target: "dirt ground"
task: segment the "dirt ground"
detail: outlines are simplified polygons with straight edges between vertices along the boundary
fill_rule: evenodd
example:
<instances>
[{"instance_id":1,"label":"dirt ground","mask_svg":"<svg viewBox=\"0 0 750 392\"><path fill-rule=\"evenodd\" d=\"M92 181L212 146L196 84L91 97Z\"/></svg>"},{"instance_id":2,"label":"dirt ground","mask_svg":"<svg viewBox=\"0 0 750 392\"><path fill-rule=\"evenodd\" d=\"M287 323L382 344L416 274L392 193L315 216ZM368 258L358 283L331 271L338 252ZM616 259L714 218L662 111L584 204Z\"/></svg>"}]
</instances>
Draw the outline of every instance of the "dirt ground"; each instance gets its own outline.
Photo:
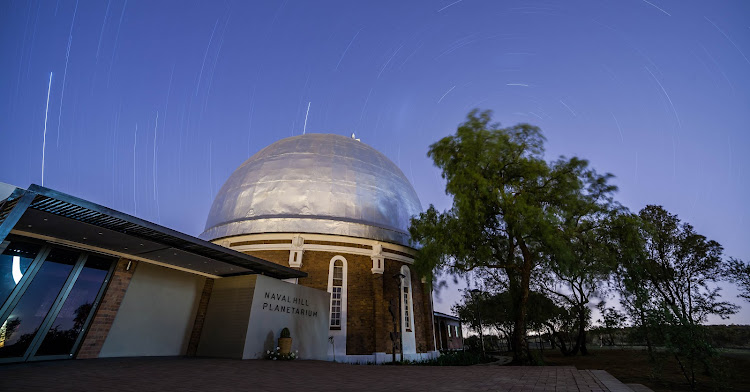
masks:
<instances>
[{"instance_id":1,"label":"dirt ground","mask_svg":"<svg viewBox=\"0 0 750 392\"><path fill-rule=\"evenodd\" d=\"M635 383L642 384L656 391L684 391L689 390L689 386L681 372L678 363L674 358L670 358L661 369L657 369L650 363L646 351L623 348L602 348L595 347L589 349L590 354L586 356L565 357L557 350L545 350L543 356L547 365L575 366L578 370L591 369L600 369L605 370L624 383ZM718 368L725 374L720 378L726 381L724 385L717 384L704 374L699 375L699 390L750 391L750 350L725 350L722 354Z\"/></svg>"}]
</instances>

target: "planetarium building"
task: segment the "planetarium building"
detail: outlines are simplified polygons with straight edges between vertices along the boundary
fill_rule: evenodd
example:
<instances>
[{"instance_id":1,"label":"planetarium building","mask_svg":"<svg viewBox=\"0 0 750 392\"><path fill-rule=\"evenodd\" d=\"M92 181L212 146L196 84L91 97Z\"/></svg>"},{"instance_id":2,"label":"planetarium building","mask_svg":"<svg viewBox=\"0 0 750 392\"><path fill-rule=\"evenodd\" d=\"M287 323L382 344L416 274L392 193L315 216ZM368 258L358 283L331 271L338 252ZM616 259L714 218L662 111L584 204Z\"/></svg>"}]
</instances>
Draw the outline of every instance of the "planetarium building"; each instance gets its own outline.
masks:
<instances>
[{"instance_id":1,"label":"planetarium building","mask_svg":"<svg viewBox=\"0 0 750 392\"><path fill-rule=\"evenodd\" d=\"M0 183L0 363L38 360L135 356L201 356L245 359L262 358L291 337L291 348L300 358L358 362L390 362L397 352L405 359L425 359L436 355L431 290L411 269L415 254L408 236L409 218L422 210L416 193L402 172L381 153L353 138L334 135L311 134L279 140L251 157L230 176L213 202L204 232L197 238L37 184L26 189Z\"/></svg>"},{"instance_id":2,"label":"planetarium building","mask_svg":"<svg viewBox=\"0 0 750 392\"><path fill-rule=\"evenodd\" d=\"M418 359L436 355L433 329L431 292L411 268L415 253L409 242L408 228L410 218L421 211L421 205L414 189L399 168L380 152L353 138L329 134L308 134L284 139L265 148L246 161L230 176L214 200L201 238L231 249L304 272L307 277L291 279L295 284L330 292L328 358L339 361L380 362L391 359L394 325L400 326L402 340L396 351L404 353L404 358Z\"/></svg>"}]
</instances>

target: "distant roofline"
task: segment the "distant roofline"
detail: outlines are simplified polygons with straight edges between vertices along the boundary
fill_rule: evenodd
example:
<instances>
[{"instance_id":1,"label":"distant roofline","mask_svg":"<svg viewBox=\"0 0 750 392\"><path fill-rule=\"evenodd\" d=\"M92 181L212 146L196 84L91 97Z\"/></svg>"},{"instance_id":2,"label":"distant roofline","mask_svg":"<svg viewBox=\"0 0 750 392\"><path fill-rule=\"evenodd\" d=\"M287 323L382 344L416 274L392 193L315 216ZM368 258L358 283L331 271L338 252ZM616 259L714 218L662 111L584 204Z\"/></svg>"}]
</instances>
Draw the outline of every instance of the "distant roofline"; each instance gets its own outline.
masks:
<instances>
[{"instance_id":1,"label":"distant roofline","mask_svg":"<svg viewBox=\"0 0 750 392\"><path fill-rule=\"evenodd\" d=\"M461 322L462 320L458 317L440 312L434 311L434 316L438 317L445 318Z\"/></svg>"}]
</instances>

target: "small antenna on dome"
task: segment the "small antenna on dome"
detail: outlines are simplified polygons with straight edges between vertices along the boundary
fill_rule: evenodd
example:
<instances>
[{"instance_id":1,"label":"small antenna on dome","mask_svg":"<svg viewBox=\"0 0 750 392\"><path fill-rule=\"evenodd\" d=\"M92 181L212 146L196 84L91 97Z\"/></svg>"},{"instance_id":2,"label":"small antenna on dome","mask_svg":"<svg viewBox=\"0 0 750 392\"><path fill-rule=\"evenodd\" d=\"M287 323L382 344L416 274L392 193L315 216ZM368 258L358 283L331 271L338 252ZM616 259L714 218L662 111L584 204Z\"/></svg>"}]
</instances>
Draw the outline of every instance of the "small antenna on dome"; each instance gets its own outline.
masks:
<instances>
[{"instance_id":1,"label":"small antenna on dome","mask_svg":"<svg viewBox=\"0 0 750 392\"><path fill-rule=\"evenodd\" d=\"M351 138L357 141L360 141L361 143L361 139L357 138L356 139L355 133L352 133L351 136Z\"/></svg>"}]
</instances>

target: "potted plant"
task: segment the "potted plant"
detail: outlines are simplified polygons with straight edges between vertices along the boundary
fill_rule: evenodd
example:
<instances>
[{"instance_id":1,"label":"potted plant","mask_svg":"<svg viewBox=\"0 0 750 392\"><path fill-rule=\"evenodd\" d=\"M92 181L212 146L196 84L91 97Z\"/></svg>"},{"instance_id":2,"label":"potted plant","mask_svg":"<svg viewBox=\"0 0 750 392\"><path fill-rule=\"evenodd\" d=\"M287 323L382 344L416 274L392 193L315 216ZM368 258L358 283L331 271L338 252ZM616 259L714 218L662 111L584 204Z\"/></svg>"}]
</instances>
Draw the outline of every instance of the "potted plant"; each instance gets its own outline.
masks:
<instances>
[{"instance_id":1,"label":"potted plant","mask_svg":"<svg viewBox=\"0 0 750 392\"><path fill-rule=\"evenodd\" d=\"M282 354L289 354L291 351L292 338L290 337L290 333L289 329L285 327L282 330L278 341L279 351Z\"/></svg>"}]
</instances>

